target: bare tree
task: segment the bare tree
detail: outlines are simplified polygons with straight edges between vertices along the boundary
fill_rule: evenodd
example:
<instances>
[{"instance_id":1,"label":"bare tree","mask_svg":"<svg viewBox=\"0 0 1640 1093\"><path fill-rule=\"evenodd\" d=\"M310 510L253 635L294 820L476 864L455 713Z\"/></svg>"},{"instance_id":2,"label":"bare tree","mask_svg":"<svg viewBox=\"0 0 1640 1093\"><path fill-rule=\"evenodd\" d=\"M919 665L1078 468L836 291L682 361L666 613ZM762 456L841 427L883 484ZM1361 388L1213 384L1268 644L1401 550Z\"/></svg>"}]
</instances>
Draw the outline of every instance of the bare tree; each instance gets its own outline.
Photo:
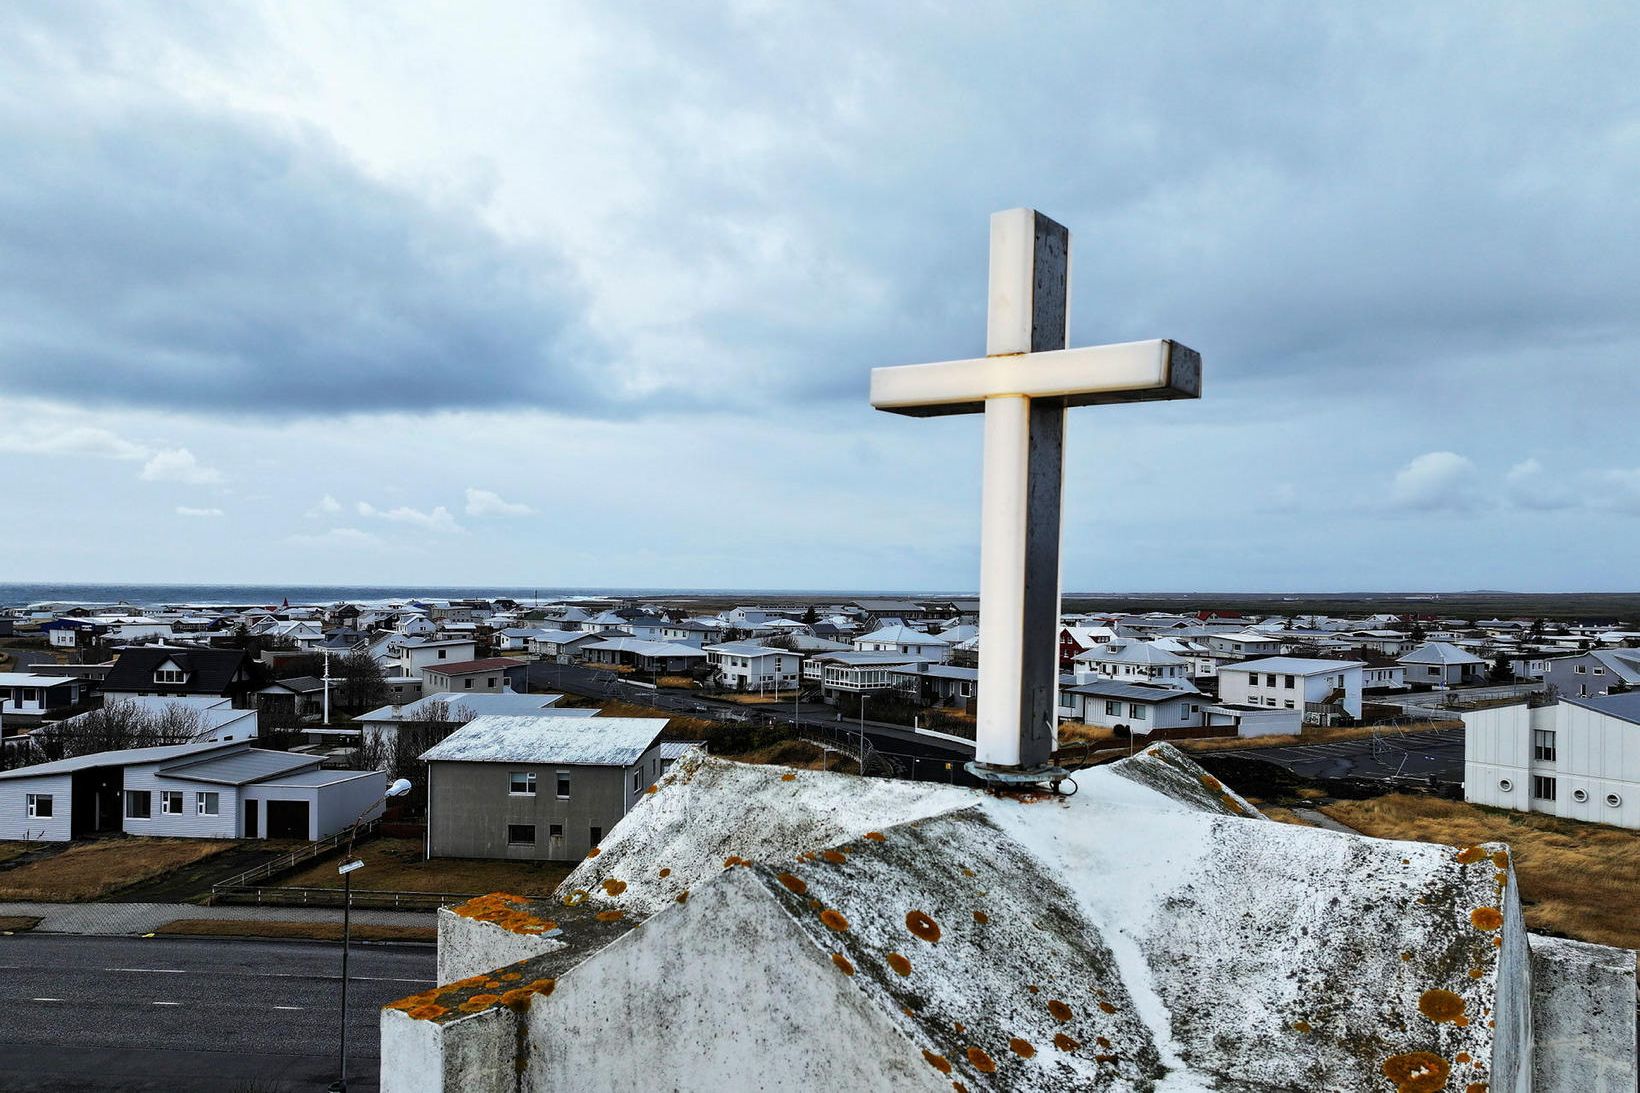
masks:
<instances>
[{"instance_id":1,"label":"bare tree","mask_svg":"<svg viewBox=\"0 0 1640 1093\"><path fill-rule=\"evenodd\" d=\"M32 737L34 746L28 750L31 762L43 762L120 749L171 745L191 742L198 737L203 727L202 713L179 703L170 703L156 711L132 702L116 701L77 717L37 730Z\"/></svg>"}]
</instances>

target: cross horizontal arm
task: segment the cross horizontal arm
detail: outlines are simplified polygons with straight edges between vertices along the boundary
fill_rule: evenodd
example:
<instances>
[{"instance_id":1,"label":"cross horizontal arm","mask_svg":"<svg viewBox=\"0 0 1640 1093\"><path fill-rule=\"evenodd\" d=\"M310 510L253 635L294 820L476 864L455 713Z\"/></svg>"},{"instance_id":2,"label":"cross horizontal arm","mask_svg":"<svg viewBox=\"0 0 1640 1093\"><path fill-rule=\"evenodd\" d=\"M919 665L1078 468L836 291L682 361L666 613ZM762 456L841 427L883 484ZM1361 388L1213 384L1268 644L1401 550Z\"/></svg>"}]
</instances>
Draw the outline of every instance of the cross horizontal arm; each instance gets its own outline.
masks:
<instances>
[{"instance_id":1,"label":"cross horizontal arm","mask_svg":"<svg viewBox=\"0 0 1640 1093\"><path fill-rule=\"evenodd\" d=\"M1201 358L1195 351L1166 339L917 365L876 368L871 373L871 403L876 409L913 416L935 416L980 412L986 399L998 397L1063 398L1067 406L1193 398L1201 394Z\"/></svg>"}]
</instances>

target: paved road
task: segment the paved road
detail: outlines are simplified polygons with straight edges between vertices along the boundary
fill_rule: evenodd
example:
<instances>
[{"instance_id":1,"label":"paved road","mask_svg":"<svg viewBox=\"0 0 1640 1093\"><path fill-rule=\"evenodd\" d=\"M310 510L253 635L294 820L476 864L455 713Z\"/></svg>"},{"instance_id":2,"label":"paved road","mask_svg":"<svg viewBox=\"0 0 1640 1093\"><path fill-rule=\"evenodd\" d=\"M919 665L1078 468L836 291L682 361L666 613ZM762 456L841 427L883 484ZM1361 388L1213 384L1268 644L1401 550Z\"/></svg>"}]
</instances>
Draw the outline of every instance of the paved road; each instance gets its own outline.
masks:
<instances>
[{"instance_id":1,"label":"paved road","mask_svg":"<svg viewBox=\"0 0 1640 1093\"><path fill-rule=\"evenodd\" d=\"M1432 776L1444 782L1461 782L1463 777L1464 730L1452 729L1401 734L1387 733L1374 738L1270 748L1226 750L1206 753L1275 762L1303 777L1325 779L1365 779L1406 782L1423 781Z\"/></svg>"},{"instance_id":2,"label":"paved road","mask_svg":"<svg viewBox=\"0 0 1640 1093\"><path fill-rule=\"evenodd\" d=\"M323 1089L336 1077L340 947L318 943L63 937L19 935L0 938L0 1086L6 1091L154 1090L206 1091ZM350 1090L378 1089L378 1009L385 1003L425 988L433 980L435 957L431 947L355 946L351 954L349 1004Z\"/></svg>"},{"instance_id":3,"label":"paved road","mask_svg":"<svg viewBox=\"0 0 1640 1093\"><path fill-rule=\"evenodd\" d=\"M38 917L43 921L36 928L39 932L89 935L138 935L150 932L171 921L193 919L224 921L301 922L340 923L342 915L339 908L236 904L210 906L176 903L128 902L100 902L70 903L17 901L0 903L0 915ZM351 918L355 924L435 927L436 913L354 908Z\"/></svg>"}]
</instances>

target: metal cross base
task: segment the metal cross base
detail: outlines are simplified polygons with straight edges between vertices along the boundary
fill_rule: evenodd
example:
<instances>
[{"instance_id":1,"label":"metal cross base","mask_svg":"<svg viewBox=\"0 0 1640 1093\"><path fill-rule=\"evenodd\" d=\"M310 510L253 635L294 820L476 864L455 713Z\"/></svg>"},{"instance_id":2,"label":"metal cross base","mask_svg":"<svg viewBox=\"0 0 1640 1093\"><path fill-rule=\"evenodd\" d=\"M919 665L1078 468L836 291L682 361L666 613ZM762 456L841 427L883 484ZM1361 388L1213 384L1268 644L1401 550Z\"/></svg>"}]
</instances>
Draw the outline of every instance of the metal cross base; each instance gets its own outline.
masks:
<instances>
[{"instance_id":1,"label":"metal cross base","mask_svg":"<svg viewBox=\"0 0 1640 1093\"><path fill-rule=\"evenodd\" d=\"M964 764L964 770L993 790L1008 789L1017 790L1048 785L1056 794L1062 782L1070 777L1070 771L1059 766L1043 765L1029 768L1001 767L971 761Z\"/></svg>"}]
</instances>

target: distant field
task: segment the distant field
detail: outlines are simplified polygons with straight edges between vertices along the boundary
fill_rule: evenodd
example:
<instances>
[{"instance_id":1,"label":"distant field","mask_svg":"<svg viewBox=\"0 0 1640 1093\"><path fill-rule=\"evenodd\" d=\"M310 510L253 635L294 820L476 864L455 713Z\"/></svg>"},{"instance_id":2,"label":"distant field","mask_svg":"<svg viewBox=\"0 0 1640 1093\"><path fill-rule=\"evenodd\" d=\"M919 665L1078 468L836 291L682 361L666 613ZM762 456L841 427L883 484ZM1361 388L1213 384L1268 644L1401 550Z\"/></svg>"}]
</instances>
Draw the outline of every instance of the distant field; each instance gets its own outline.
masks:
<instances>
[{"instance_id":1,"label":"distant field","mask_svg":"<svg viewBox=\"0 0 1640 1093\"><path fill-rule=\"evenodd\" d=\"M546 895L552 891L577 863L533 862L443 858L424 860L424 843L419 839L378 838L358 846L356 856L366 864L353 875L354 888L378 891L423 892L473 894L506 891L522 895ZM328 860L293 875L282 877L270 883L288 887L341 888L343 879L336 872L336 860Z\"/></svg>"}]
</instances>

